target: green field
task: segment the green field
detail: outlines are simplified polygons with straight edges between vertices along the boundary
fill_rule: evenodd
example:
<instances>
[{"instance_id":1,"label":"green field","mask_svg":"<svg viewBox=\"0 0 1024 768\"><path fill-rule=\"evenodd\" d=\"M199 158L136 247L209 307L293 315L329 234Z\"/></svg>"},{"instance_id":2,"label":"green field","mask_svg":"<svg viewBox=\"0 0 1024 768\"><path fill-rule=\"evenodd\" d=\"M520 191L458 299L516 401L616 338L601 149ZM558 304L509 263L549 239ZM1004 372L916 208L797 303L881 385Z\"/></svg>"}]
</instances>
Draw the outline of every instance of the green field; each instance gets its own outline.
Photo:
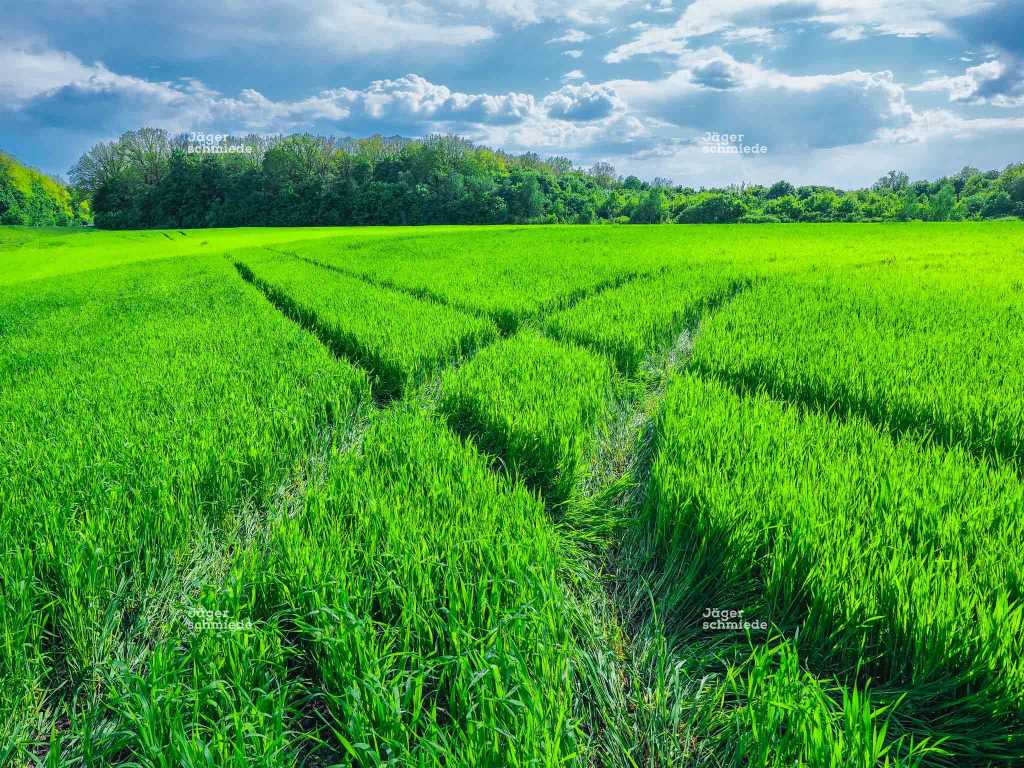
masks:
<instances>
[{"instance_id":1,"label":"green field","mask_svg":"<svg viewBox=\"0 0 1024 768\"><path fill-rule=\"evenodd\" d=\"M1024 764L1024 222L681 227L597 226L105 231L0 227L0 766L252 766L975 766Z\"/></svg>"}]
</instances>

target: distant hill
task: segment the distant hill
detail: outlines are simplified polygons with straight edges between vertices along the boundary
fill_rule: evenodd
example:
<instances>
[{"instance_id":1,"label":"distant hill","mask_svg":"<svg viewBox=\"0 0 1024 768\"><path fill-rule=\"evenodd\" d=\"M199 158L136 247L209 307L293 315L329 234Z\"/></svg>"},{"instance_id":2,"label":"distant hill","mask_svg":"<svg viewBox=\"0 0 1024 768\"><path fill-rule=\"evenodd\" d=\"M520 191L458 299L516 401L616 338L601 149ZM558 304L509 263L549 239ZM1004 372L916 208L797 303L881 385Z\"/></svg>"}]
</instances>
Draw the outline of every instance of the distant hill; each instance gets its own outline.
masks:
<instances>
[{"instance_id":1,"label":"distant hill","mask_svg":"<svg viewBox=\"0 0 1024 768\"><path fill-rule=\"evenodd\" d=\"M88 201L79 199L64 185L40 172L21 164L12 156L0 151L0 224L15 224L37 226L68 226L84 223L92 219Z\"/></svg>"}]
</instances>

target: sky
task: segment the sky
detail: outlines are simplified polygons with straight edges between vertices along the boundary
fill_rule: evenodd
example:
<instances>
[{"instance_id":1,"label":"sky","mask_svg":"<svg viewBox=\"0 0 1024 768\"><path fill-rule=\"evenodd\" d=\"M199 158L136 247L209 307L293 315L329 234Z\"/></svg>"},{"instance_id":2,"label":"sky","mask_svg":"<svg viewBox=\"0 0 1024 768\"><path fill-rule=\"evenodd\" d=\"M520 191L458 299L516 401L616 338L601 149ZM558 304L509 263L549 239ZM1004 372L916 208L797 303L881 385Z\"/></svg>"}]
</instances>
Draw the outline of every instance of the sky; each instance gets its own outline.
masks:
<instances>
[{"instance_id":1,"label":"sky","mask_svg":"<svg viewBox=\"0 0 1024 768\"><path fill-rule=\"evenodd\" d=\"M225 0L205 4L184 0L0 0L0 149L50 174L63 174L92 145L144 125L180 132L232 134L308 132L339 136L456 134L505 151L567 156L581 165L610 161L621 174L668 178L691 187L786 180L851 188L867 185L891 169L905 170L914 178L936 178L968 165L991 170L1024 160L1024 2L1020 0L374 0Z\"/></svg>"}]
</instances>

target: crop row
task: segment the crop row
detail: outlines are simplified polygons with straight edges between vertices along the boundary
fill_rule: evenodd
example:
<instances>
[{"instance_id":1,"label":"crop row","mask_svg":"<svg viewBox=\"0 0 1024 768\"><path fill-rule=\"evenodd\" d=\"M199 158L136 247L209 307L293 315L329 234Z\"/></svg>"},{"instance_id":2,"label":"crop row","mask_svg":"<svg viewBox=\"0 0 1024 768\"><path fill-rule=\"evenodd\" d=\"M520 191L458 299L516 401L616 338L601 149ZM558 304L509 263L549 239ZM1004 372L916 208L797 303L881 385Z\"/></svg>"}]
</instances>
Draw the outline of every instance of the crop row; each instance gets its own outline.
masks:
<instances>
[{"instance_id":1,"label":"crop row","mask_svg":"<svg viewBox=\"0 0 1024 768\"><path fill-rule=\"evenodd\" d=\"M770 647L756 648L750 658L738 657L719 681L705 677L697 700L689 688L662 695L656 717L671 720L672 712L684 712L689 735L739 764L784 766L797 762L871 767L889 759L891 765L916 765L921 756L945 752L920 736L889 732L891 709L868 694L859 679L850 680L851 687L809 674L797 661L797 649L789 641ZM467 434L485 450L501 457L509 474L521 478L556 505L572 505L591 450L604 424L617 389L607 361L588 352L527 331L480 351L471 361L443 377L439 407L458 431ZM710 607L723 605L723 594L735 598L737 577L730 582L716 567L736 554L723 547L715 564L692 557L691 541L706 533L683 514L675 517L678 499L652 493L650 514L658 517L649 539L659 543L657 551L645 555L664 567L651 581L663 589L658 609L668 619L671 636L686 635L683 625L700 615L703 596ZM653 482L671 484L672 473L687 474L691 458L663 429L659 462ZM681 574L707 567L701 577L721 591L701 596ZM692 759L709 747L676 747L664 752L666 760ZM827 642L820 636L813 638L808 658L819 664ZM675 729L666 737L675 742L684 737ZM730 514L746 515L749 509L730 509ZM613 757L626 763L640 755ZM700 421L701 409L687 414ZM749 560L752 570L761 566L757 560ZM774 623L779 617L762 610ZM834 658L819 665L826 670ZM689 609L696 615L681 618Z\"/></svg>"},{"instance_id":2,"label":"crop row","mask_svg":"<svg viewBox=\"0 0 1024 768\"><path fill-rule=\"evenodd\" d=\"M730 268L714 264L698 268L677 268L655 275L643 276L621 287L598 294L549 317L545 323L545 330L555 337L589 347L610 356L620 371L628 375L635 375L649 355L660 351L677 337L681 331L694 324L703 314L739 289L745 282Z\"/></svg>"},{"instance_id":3,"label":"crop row","mask_svg":"<svg viewBox=\"0 0 1024 768\"><path fill-rule=\"evenodd\" d=\"M585 469L585 460L601 416L606 412L613 390L612 368L606 360L587 351L550 340L534 332L525 331L483 350L464 366L447 373L442 380L441 408L459 432L473 435L484 449L503 458L509 471L557 502L567 499Z\"/></svg>"},{"instance_id":4,"label":"crop row","mask_svg":"<svg viewBox=\"0 0 1024 768\"><path fill-rule=\"evenodd\" d=\"M924 433L946 445L961 445L971 452L998 461L1024 462L1024 305L1017 294L965 287L955 293L915 283L910 275L901 280L899 273L876 280L837 277L770 281L744 293L711 318L694 352L693 365L701 372L725 377L747 390L765 389L777 396L835 412L861 414L886 430Z\"/></svg>"},{"instance_id":5,"label":"crop row","mask_svg":"<svg viewBox=\"0 0 1024 768\"><path fill-rule=\"evenodd\" d=\"M309 485L298 509L276 519L263 537L235 554L223 582L209 584L190 609L190 626L178 625L138 672L124 676L107 700L113 727L97 734L97 753L128 755L142 764L291 765L298 763L362 765L559 765L574 758L585 738L574 710L573 646L565 598L557 583L558 546L541 504L522 487L492 473L483 457L435 418L402 404L376 418L356 450L332 450L319 479Z\"/></svg>"},{"instance_id":6,"label":"crop row","mask_svg":"<svg viewBox=\"0 0 1024 768\"><path fill-rule=\"evenodd\" d=\"M378 284L421 295L493 318L504 333L511 333L527 319L546 311L554 311L598 289L619 284L638 274L655 271L661 266L657 259L640 255L627 263L598 236L551 238L541 232L513 231L471 232L458 236L416 237L380 242L353 243L329 240L289 246L288 250L296 255L366 278Z\"/></svg>"},{"instance_id":7,"label":"crop row","mask_svg":"<svg viewBox=\"0 0 1024 768\"><path fill-rule=\"evenodd\" d=\"M162 584L173 581L195 553L196 542L212 531L230 528L243 503L262 504L290 468L333 421L342 424L369 392L364 374L333 359L321 345L286 320L220 258L203 258L148 263L39 281L3 289L0 314L5 339L0 374L5 423L0 438L0 606L0 745L17 744L34 737L32 724L57 705L52 696L72 697L95 686L99 672L142 651L157 630L149 614Z\"/></svg>"},{"instance_id":8,"label":"crop row","mask_svg":"<svg viewBox=\"0 0 1024 768\"><path fill-rule=\"evenodd\" d=\"M908 440L895 441L859 418L842 423L819 414L805 414L763 396L743 397L722 383L684 376L671 385L657 427L658 453L652 471L645 514L649 564L661 612L673 634L699 633L705 607L745 611L746 620L760 619L797 638L802 658L813 668L905 689L908 707L932 735L942 733L953 753L975 761L1018 759L1024 754L1021 721L1024 710L1024 621L1021 604L1024 567L1024 491L1014 472L989 470L960 449L944 450Z\"/></svg>"},{"instance_id":9,"label":"crop row","mask_svg":"<svg viewBox=\"0 0 1024 768\"><path fill-rule=\"evenodd\" d=\"M364 281L290 257L266 251L251 251L233 255L243 272L260 286L276 304L316 333L335 351L352 359L369 371L377 391L384 397L391 398L420 383L434 370L465 355L497 337L497 330L491 322L442 305L434 304L370 285Z\"/></svg>"}]
</instances>

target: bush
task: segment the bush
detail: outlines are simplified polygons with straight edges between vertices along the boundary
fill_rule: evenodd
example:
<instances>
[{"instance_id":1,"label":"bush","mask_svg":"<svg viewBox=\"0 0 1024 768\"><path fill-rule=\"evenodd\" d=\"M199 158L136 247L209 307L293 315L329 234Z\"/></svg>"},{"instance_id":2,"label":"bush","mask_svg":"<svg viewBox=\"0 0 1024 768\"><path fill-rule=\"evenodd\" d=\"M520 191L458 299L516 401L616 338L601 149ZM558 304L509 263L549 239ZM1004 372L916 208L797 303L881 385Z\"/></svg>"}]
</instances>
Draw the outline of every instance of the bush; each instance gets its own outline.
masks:
<instances>
[{"instance_id":1,"label":"bush","mask_svg":"<svg viewBox=\"0 0 1024 768\"><path fill-rule=\"evenodd\" d=\"M747 211L745 204L733 195L727 194L710 193L703 196L680 211L676 218L678 223L736 223Z\"/></svg>"},{"instance_id":2,"label":"bush","mask_svg":"<svg viewBox=\"0 0 1024 768\"><path fill-rule=\"evenodd\" d=\"M756 212L752 212L744 215L740 218L738 223L749 224L778 223L782 223L782 219L780 217L770 214L765 214Z\"/></svg>"}]
</instances>

